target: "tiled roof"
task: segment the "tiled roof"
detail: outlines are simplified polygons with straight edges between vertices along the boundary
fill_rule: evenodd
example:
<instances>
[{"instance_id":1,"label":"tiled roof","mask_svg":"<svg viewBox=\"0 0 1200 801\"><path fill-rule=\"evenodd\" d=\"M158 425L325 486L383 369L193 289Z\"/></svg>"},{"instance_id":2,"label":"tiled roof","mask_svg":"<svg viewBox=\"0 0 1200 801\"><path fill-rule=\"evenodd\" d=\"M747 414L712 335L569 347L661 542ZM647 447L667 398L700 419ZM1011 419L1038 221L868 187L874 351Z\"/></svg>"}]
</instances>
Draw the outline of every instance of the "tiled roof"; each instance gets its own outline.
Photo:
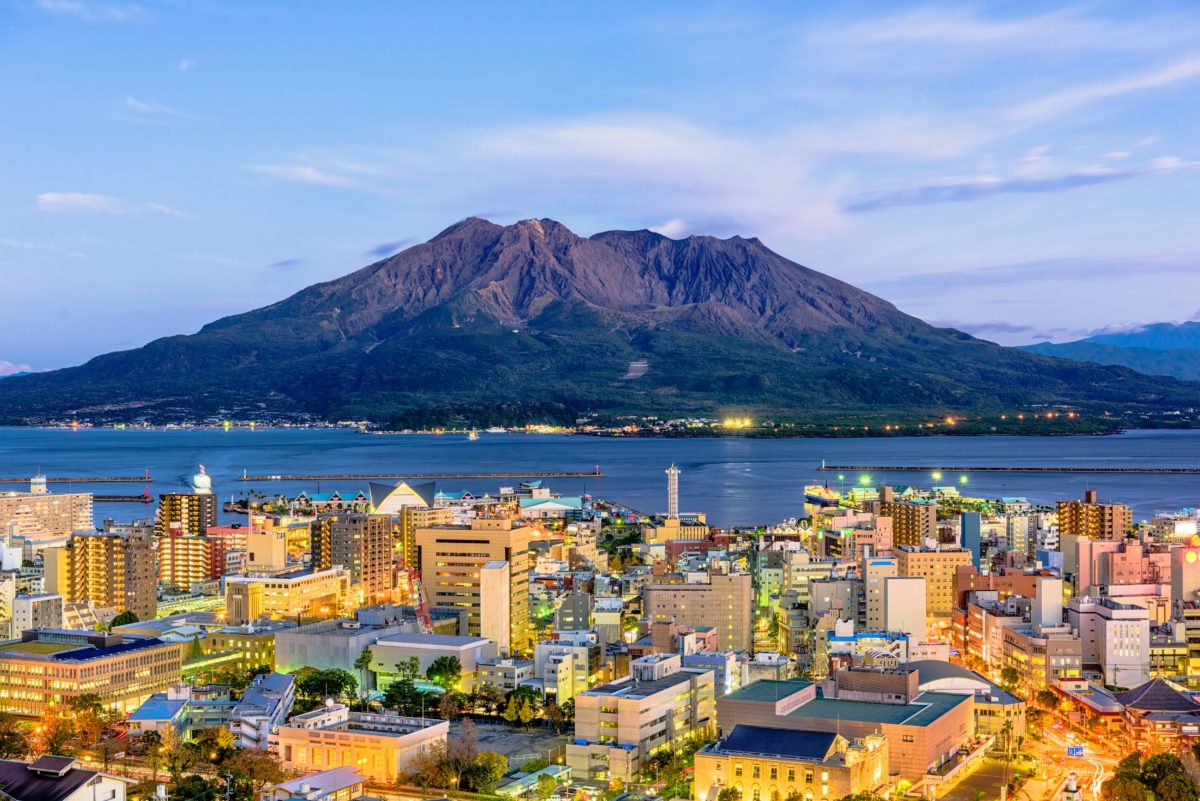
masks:
<instances>
[{"instance_id":1,"label":"tiled roof","mask_svg":"<svg viewBox=\"0 0 1200 801\"><path fill-rule=\"evenodd\" d=\"M1200 712L1200 706L1188 696L1176 689L1168 682L1160 678L1156 678L1134 689L1114 694L1125 707L1137 710L1158 712L1165 711L1190 712Z\"/></svg>"}]
</instances>

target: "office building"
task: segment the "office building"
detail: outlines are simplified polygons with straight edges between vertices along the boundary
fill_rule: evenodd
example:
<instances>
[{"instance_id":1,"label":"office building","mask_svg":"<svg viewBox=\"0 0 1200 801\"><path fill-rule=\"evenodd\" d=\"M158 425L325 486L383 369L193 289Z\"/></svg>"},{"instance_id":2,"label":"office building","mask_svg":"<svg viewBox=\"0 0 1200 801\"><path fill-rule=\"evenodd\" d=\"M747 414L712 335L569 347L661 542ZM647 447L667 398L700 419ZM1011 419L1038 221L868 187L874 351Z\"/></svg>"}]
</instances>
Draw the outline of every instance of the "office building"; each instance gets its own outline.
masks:
<instances>
[{"instance_id":1,"label":"office building","mask_svg":"<svg viewBox=\"0 0 1200 801\"><path fill-rule=\"evenodd\" d=\"M696 574L683 583L648 583L643 590L644 615L652 621L674 622L679 625L697 627L712 626L717 627L720 647L751 651L753 639L752 619L752 582L749 574Z\"/></svg>"},{"instance_id":2,"label":"office building","mask_svg":"<svg viewBox=\"0 0 1200 801\"><path fill-rule=\"evenodd\" d=\"M41 492L0 492L0 531L13 535L18 535L32 541L40 541L68 535L77 531L89 531L94 529L93 512L93 499L91 493L52 493Z\"/></svg>"},{"instance_id":3,"label":"office building","mask_svg":"<svg viewBox=\"0 0 1200 801\"><path fill-rule=\"evenodd\" d=\"M710 738L715 726L713 672L706 670L677 669L655 679L641 679L638 673L575 695L575 737L566 745L566 760L577 778L590 781L634 780L648 755L662 748L677 748L693 737Z\"/></svg>"},{"instance_id":4,"label":"office building","mask_svg":"<svg viewBox=\"0 0 1200 801\"><path fill-rule=\"evenodd\" d=\"M394 519L393 536L395 550L405 565L415 568L420 568L417 557L415 533L419 529L450 525L453 523L453 510L447 507L408 505L403 507Z\"/></svg>"},{"instance_id":5,"label":"office building","mask_svg":"<svg viewBox=\"0 0 1200 801\"><path fill-rule=\"evenodd\" d=\"M1130 688L1142 685L1150 680L1150 622L1148 610L1143 606L1121 603L1111 598L1093 598L1085 596L1070 599L1068 610L1068 622L1077 631L1081 645L1081 667L1086 670L1097 669L1104 675L1103 684Z\"/></svg>"},{"instance_id":6,"label":"office building","mask_svg":"<svg viewBox=\"0 0 1200 801\"><path fill-rule=\"evenodd\" d=\"M1082 643L1076 630L1068 624L1049 627L1038 627L1030 625L1014 625L1005 627L1003 631L1003 660L1000 667L1016 669L1022 694L1026 697L1063 679L1080 678L1082 666Z\"/></svg>"},{"instance_id":7,"label":"office building","mask_svg":"<svg viewBox=\"0 0 1200 801\"><path fill-rule=\"evenodd\" d=\"M918 501L885 501L880 503L879 516L891 518L892 524L892 536L894 546L902 546L923 547L927 541L936 540L937 518L937 504L932 502Z\"/></svg>"},{"instance_id":8,"label":"office building","mask_svg":"<svg viewBox=\"0 0 1200 801\"><path fill-rule=\"evenodd\" d=\"M697 798L714 798L721 789L728 787L736 790L743 799L765 801L776 798L834 799L859 794L868 795L888 785L888 740L881 734L869 734L853 743L836 732L788 731L748 725L736 725L727 736L699 750L694 758L694 780Z\"/></svg>"},{"instance_id":9,"label":"office building","mask_svg":"<svg viewBox=\"0 0 1200 801\"><path fill-rule=\"evenodd\" d=\"M415 529L415 535L423 587L430 606L466 611L468 635L481 636L483 619L488 612L483 603L482 570L490 562L508 562L507 591L495 586L488 600L498 604L501 596L507 596L509 636L512 651L527 651L530 647L529 601L530 541L534 534L533 529L506 518L477 518L467 526L443 525Z\"/></svg>"},{"instance_id":10,"label":"office building","mask_svg":"<svg viewBox=\"0 0 1200 801\"><path fill-rule=\"evenodd\" d=\"M234 666L248 672L263 666L275 671L276 665L276 637L279 632L293 628L298 624L293 620L260 620L254 622L231 626L209 631L205 640L206 651L211 654L231 653L239 655L242 659Z\"/></svg>"},{"instance_id":11,"label":"office building","mask_svg":"<svg viewBox=\"0 0 1200 801\"><path fill-rule=\"evenodd\" d=\"M47 549L44 553L46 591L62 595L66 603L86 601L97 607L131 611L141 619L154 618L157 608L157 574L152 531L148 525L140 524L121 526L106 521L104 530L72 534L64 547Z\"/></svg>"},{"instance_id":12,"label":"office building","mask_svg":"<svg viewBox=\"0 0 1200 801\"><path fill-rule=\"evenodd\" d=\"M592 629L592 607L593 599L591 594L577 591L569 593L565 596L555 614L555 629L562 631L586 631Z\"/></svg>"},{"instance_id":13,"label":"office building","mask_svg":"<svg viewBox=\"0 0 1200 801\"><path fill-rule=\"evenodd\" d=\"M285 723L295 701L295 676L273 672L255 676L241 698L233 708L230 716L229 727L238 747L264 749L268 747L270 734Z\"/></svg>"},{"instance_id":14,"label":"office building","mask_svg":"<svg viewBox=\"0 0 1200 801\"><path fill-rule=\"evenodd\" d=\"M399 607L383 607L385 614L375 617L373 610L361 610L355 619L324 620L280 631L275 634L275 662L279 672L290 672L306 666L322 669L339 668L347 669L369 648L382 638L413 630L415 623L412 619L404 620Z\"/></svg>"},{"instance_id":15,"label":"office building","mask_svg":"<svg viewBox=\"0 0 1200 801\"><path fill-rule=\"evenodd\" d=\"M274 576L225 576L227 621L235 626L268 617L272 619L305 617L316 618L330 618L338 616L346 605L350 587L349 572L341 567L324 570L306 570Z\"/></svg>"},{"instance_id":16,"label":"office building","mask_svg":"<svg viewBox=\"0 0 1200 801\"><path fill-rule=\"evenodd\" d=\"M802 679L755 682L717 700L717 720L723 735L729 736L738 726L754 726L784 731L837 733L851 741L882 733L889 745L887 774L893 782L898 777L914 782L947 762L973 739L975 727L972 695L920 690L917 671L905 669L856 668L838 671L820 687Z\"/></svg>"},{"instance_id":17,"label":"office building","mask_svg":"<svg viewBox=\"0 0 1200 801\"><path fill-rule=\"evenodd\" d=\"M535 678L535 666L533 660L527 660L508 658L498 658L487 660L479 660L476 664L477 671L476 686L486 684L496 688L505 693L510 691Z\"/></svg>"},{"instance_id":18,"label":"office building","mask_svg":"<svg viewBox=\"0 0 1200 801\"><path fill-rule=\"evenodd\" d=\"M535 676L543 680L544 695L554 698L559 705L588 688L598 679L604 649L594 631L559 631L554 634L553 638L536 644L534 654Z\"/></svg>"},{"instance_id":19,"label":"office building","mask_svg":"<svg viewBox=\"0 0 1200 801\"><path fill-rule=\"evenodd\" d=\"M154 638L130 639L118 634L45 629L22 632L20 639L0 644L0 710L24 717L38 717L53 707L64 707L75 697L95 694L106 709L126 713L138 708L152 693L163 692L180 677L181 652L178 644Z\"/></svg>"},{"instance_id":20,"label":"office building","mask_svg":"<svg viewBox=\"0 0 1200 801\"><path fill-rule=\"evenodd\" d=\"M391 601L393 585L393 553L392 518L385 515L332 515L320 517L314 524L312 531L312 551L313 567L324 570L338 565L349 570L352 592L356 605L374 605Z\"/></svg>"},{"instance_id":21,"label":"office building","mask_svg":"<svg viewBox=\"0 0 1200 801\"><path fill-rule=\"evenodd\" d=\"M417 756L436 746L446 745L449 721L395 715L351 712L344 704L333 704L293 717L269 737L285 768L301 772L322 771L343 767L353 767L373 782L390 785L398 780Z\"/></svg>"},{"instance_id":22,"label":"office building","mask_svg":"<svg viewBox=\"0 0 1200 801\"><path fill-rule=\"evenodd\" d=\"M920 577L926 580L926 612L935 625L946 626L956 605L955 584L957 567L971 564L971 552L961 549L936 549L901 546L895 550L898 575L902 577Z\"/></svg>"},{"instance_id":23,"label":"office building","mask_svg":"<svg viewBox=\"0 0 1200 801\"><path fill-rule=\"evenodd\" d=\"M159 505L155 522L156 533L161 537L174 530L183 535L199 536L205 534L208 527L217 525L219 498L216 494L167 493L159 495Z\"/></svg>"},{"instance_id":24,"label":"office building","mask_svg":"<svg viewBox=\"0 0 1200 801\"><path fill-rule=\"evenodd\" d=\"M960 544L963 549L969 552L972 564L976 570L980 570L981 562L982 533L981 514L976 511L965 511L960 513ZM1024 542L1019 550L1024 551Z\"/></svg>"}]
</instances>

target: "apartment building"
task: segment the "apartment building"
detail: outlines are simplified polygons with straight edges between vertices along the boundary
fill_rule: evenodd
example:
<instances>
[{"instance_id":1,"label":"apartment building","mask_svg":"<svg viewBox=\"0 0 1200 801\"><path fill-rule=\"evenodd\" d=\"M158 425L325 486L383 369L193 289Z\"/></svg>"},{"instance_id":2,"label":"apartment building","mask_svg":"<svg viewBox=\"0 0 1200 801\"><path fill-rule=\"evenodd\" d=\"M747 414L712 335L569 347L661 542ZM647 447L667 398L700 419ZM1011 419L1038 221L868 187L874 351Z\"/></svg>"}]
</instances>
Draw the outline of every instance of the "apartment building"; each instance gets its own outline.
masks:
<instances>
[{"instance_id":1,"label":"apartment building","mask_svg":"<svg viewBox=\"0 0 1200 801\"><path fill-rule=\"evenodd\" d=\"M0 532L11 532L32 541L41 541L67 535L77 531L89 531L94 529L93 512L93 497L91 493L50 493L45 491L44 480L40 485L34 482L39 491L27 492L0 492Z\"/></svg>"},{"instance_id":2,"label":"apartment building","mask_svg":"<svg viewBox=\"0 0 1200 801\"><path fill-rule=\"evenodd\" d=\"M1059 501L1057 505L1058 527L1061 538L1071 537L1093 539L1116 540L1122 539L1132 530L1133 520L1130 508L1123 504L1102 504L1098 502L1097 491L1087 490L1083 501Z\"/></svg>"},{"instance_id":3,"label":"apartment building","mask_svg":"<svg viewBox=\"0 0 1200 801\"><path fill-rule=\"evenodd\" d=\"M209 493L166 493L159 495L159 505L155 520L155 528L158 535L163 536L173 531L181 535L199 536L205 534L208 527L217 525L219 499L217 495Z\"/></svg>"},{"instance_id":4,"label":"apartment building","mask_svg":"<svg viewBox=\"0 0 1200 801\"><path fill-rule=\"evenodd\" d=\"M1003 631L1003 667L1016 669L1019 678L1019 684L1025 697L1062 679L1080 678L1082 666L1082 644L1074 628L1066 624L1054 626L1021 625L1005 627Z\"/></svg>"},{"instance_id":5,"label":"apartment building","mask_svg":"<svg viewBox=\"0 0 1200 801\"><path fill-rule=\"evenodd\" d=\"M917 501L884 501L880 503L879 516L892 519L892 539L895 547L907 545L918 548L924 546L927 540L936 540L937 526L937 502Z\"/></svg>"},{"instance_id":6,"label":"apartment building","mask_svg":"<svg viewBox=\"0 0 1200 801\"><path fill-rule=\"evenodd\" d=\"M680 669L677 654L672 661L656 656L643 667L635 660L631 664L632 675L576 695L575 737L566 745L566 760L578 778L599 781L618 779L628 782L636 777L647 757L662 748L677 748L692 737L711 737L715 724L714 693L714 673L709 670ZM656 673L657 678L643 678Z\"/></svg>"},{"instance_id":7,"label":"apartment building","mask_svg":"<svg viewBox=\"0 0 1200 801\"><path fill-rule=\"evenodd\" d=\"M946 627L956 605L955 584L957 567L972 565L972 553L962 548L944 549L921 548L910 546L898 546L895 551L898 575L902 577L923 577L926 583L926 611L934 626Z\"/></svg>"},{"instance_id":8,"label":"apartment building","mask_svg":"<svg viewBox=\"0 0 1200 801\"><path fill-rule=\"evenodd\" d=\"M643 590L644 615L652 621L665 621L692 627L713 626L717 628L721 647L750 651L753 641L752 614L752 585L750 574L696 574L683 583L648 583Z\"/></svg>"},{"instance_id":9,"label":"apartment building","mask_svg":"<svg viewBox=\"0 0 1200 801\"><path fill-rule=\"evenodd\" d=\"M393 586L393 524L390 515L325 515L314 522L311 535L313 568L324 569L341 566L350 572L352 599L356 605L374 605L391 601Z\"/></svg>"},{"instance_id":10,"label":"apartment building","mask_svg":"<svg viewBox=\"0 0 1200 801\"><path fill-rule=\"evenodd\" d=\"M157 574L152 529L147 525L118 526L107 520L102 531L80 532L71 535L65 546L46 549L43 553L46 591L62 595L66 603L91 602L94 606L132 611L141 619L152 619L157 613Z\"/></svg>"}]
</instances>

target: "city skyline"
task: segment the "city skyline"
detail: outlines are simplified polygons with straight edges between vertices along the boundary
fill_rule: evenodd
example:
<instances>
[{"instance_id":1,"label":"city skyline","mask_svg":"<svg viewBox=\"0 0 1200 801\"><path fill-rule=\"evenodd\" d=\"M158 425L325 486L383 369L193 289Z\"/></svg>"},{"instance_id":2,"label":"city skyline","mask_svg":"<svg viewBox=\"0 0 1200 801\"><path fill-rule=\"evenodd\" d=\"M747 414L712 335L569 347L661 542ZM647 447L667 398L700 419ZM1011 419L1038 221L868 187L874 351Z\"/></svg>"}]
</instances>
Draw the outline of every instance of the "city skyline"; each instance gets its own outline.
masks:
<instances>
[{"instance_id":1,"label":"city skyline","mask_svg":"<svg viewBox=\"0 0 1200 801\"><path fill-rule=\"evenodd\" d=\"M10 311L0 323L0 373L62 367L273 302L309 284L334 278L431 236L457 219L475 214L503 222L551 216L586 234L613 228L651 228L667 235L756 236L786 257L874 292L914 315L1007 344L1077 338L1095 330L1196 316L1195 213L1200 21L1185 3L1132 12L1118 4L954 8L930 4L797 13L785 4L743 10L669 5L634 14L528 5L523 13L478 5L454 18L442 10L365 5L335 13L265 4L167 6L42 0L4 6L0 64L26 80L6 86L7 111L22 124L0 131L7 159L0 184L0 282Z\"/></svg>"}]
</instances>

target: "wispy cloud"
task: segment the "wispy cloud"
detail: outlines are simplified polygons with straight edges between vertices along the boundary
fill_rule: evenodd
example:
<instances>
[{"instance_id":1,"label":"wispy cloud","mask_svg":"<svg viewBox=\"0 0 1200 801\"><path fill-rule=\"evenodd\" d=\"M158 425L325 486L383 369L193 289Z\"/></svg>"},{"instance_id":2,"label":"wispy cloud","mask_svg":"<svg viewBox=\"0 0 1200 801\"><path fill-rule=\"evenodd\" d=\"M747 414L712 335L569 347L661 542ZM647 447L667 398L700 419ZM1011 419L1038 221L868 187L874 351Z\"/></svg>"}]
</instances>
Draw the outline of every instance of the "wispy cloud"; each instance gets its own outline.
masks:
<instances>
[{"instance_id":1,"label":"wispy cloud","mask_svg":"<svg viewBox=\"0 0 1200 801\"><path fill-rule=\"evenodd\" d=\"M258 164L247 166L252 171L291 182L311 185L352 189L365 189L365 185L358 181L331 173L308 164Z\"/></svg>"},{"instance_id":2,"label":"wispy cloud","mask_svg":"<svg viewBox=\"0 0 1200 801\"><path fill-rule=\"evenodd\" d=\"M363 256L378 258L385 258L393 255L414 242L415 241L409 238L394 241L381 243L367 250Z\"/></svg>"},{"instance_id":3,"label":"wispy cloud","mask_svg":"<svg viewBox=\"0 0 1200 801\"><path fill-rule=\"evenodd\" d=\"M1178 61L1165 67L1113 79L1086 84L1049 94L1013 108L1009 113L1017 120L1040 120L1057 117L1102 100L1136 92L1161 88L1183 81L1193 80L1200 76L1200 57L1193 57Z\"/></svg>"},{"instance_id":4,"label":"wispy cloud","mask_svg":"<svg viewBox=\"0 0 1200 801\"><path fill-rule=\"evenodd\" d=\"M142 124L165 125L182 122L190 119L189 115L171 106L126 95L115 116L124 121Z\"/></svg>"},{"instance_id":5,"label":"wispy cloud","mask_svg":"<svg viewBox=\"0 0 1200 801\"><path fill-rule=\"evenodd\" d=\"M35 205L39 210L54 213L81 212L120 215L143 211L181 218L189 218L186 213L167 205L158 202L140 203L133 203L111 196L93 193L73 192L47 192L37 195Z\"/></svg>"},{"instance_id":6,"label":"wispy cloud","mask_svg":"<svg viewBox=\"0 0 1200 801\"><path fill-rule=\"evenodd\" d=\"M37 0L37 7L45 11L61 15L74 17L88 21L129 22L145 18L146 8L135 4L116 4L78 0Z\"/></svg>"},{"instance_id":7,"label":"wispy cloud","mask_svg":"<svg viewBox=\"0 0 1200 801\"><path fill-rule=\"evenodd\" d=\"M852 214L877 211L895 207L978 201L998 194L1059 192L1093 185L1128 180L1145 176L1171 173L1200 166L1200 162L1188 162L1176 157L1163 157L1134 168L1118 169L1101 166L1086 167L1055 175L1033 177L1027 176L1000 177L993 175L941 179L930 183L859 194L847 200L843 205L845 211ZM1034 160L1046 158L1039 154Z\"/></svg>"},{"instance_id":8,"label":"wispy cloud","mask_svg":"<svg viewBox=\"0 0 1200 801\"><path fill-rule=\"evenodd\" d=\"M12 375L16 373L29 372L33 370L29 364L17 363L11 361L0 359L0 376L5 376Z\"/></svg>"},{"instance_id":9,"label":"wispy cloud","mask_svg":"<svg viewBox=\"0 0 1200 801\"><path fill-rule=\"evenodd\" d=\"M52 249L50 245L41 243L4 238L0 238L0 246L19 250L34 251L39 251Z\"/></svg>"},{"instance_id":10,"label":"wispy cloud","mask_svg":"<svg viewBox=\"0 0 1200 801\"><path fill-rule=\"evenodd\" d=\"M290 270L303 265L304 261L299 258L287 258L272 263L268 265L269 268L281 270Z\"/></svg>"}]
</instances>

